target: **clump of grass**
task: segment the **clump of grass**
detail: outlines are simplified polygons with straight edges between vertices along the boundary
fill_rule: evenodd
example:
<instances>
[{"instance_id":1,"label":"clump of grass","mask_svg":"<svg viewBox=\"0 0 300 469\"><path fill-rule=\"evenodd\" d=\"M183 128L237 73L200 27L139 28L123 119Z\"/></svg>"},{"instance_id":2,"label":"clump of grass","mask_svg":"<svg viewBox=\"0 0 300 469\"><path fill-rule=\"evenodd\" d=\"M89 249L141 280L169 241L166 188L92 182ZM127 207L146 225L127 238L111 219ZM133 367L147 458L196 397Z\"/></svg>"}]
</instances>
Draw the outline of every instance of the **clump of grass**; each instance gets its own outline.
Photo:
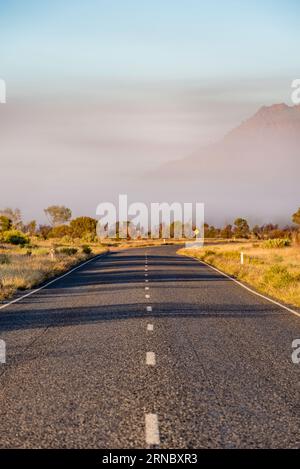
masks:
<instances>
[{"instance_id":1,"label":"clump of grass","mask_svg":"<svg viewBox=\"0 0 300 469\"><path fill-rule=\"evenodd\" d=\"M91 247L87 245L83 245L81 249L82 249L82 253L88 255L89 255L93 252L92 251Z\"/></svg>"},{"instance_id":2,"label":"clump of grass","mask_svg":"<svg viewBox=\"0 0 300 469\"><path fill-rule=\"evenodd\" d=\"M263 275L262 282L268 286L272 288L278 289L282 289L291 286L295 281L294 276L290 273L286 267L275 264L266 270Z\"/></svg>"},{"instance_id":3,"label":"clump of grass","mask_svg":"<svg viewBox=\"0 0 300 469\"><path fill-rule=\"evenodd\" d=\"M291 243L290 239L286 238L274 238L276 239L271 239L267 240L263 243L262 247L269 248L282 248L287 247L291 245Z\"/></svg>"},{"instance_id":4,"label":"clump of grass","mask_svg":"<svg viewBox=\"0 0 300 469\"><path fill-rule=\"evenodd\" d=\"M78 251L78 249L77 248L69 247L62 247L64 248L60 248L57 252L60 254L62 254L68 256L74 256Z\"/></svg>"}]
</instances>

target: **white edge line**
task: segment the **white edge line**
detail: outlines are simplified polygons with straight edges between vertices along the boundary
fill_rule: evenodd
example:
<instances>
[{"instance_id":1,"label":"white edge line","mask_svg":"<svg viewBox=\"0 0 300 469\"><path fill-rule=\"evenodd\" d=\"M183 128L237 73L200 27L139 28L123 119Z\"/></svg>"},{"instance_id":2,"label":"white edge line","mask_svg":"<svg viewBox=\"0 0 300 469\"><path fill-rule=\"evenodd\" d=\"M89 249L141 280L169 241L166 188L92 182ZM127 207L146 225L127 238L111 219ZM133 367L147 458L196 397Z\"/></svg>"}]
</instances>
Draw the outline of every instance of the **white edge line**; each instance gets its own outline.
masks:
<instances>
[{"instance_id":1,"label":"white edge line","mask_svg":"<svg viewBox=\"0 0 300 469\"><path fill-rule=\"evenodd\" d=\"M145 414L145 434L146 444L149 445L155 445L155 446L160 444L159 428L158 423L158 419L157 414L147 413L149 414Z\"/></svg>"},{"instance_id":2,"label":"white edge line","mask_svg":"<svg viewBox=\"0 0 300 469\"><path fill-rule=\"evenodd\" d=\"M213 266L195 257L192 258L221 274L234 282L248 291L256 295L257 296L262 298L284 309L297 316L298 317L300 317L300 313L264 295L259 293L252 289L247 286L241 282L230 276Z\"/></svg>"},{"instance_id":3,"label":"white edge line","mask_svg":"<svg viewBox=\"0 0 300 469\"><path fill-rule=\"evenodd\" d=\"M25 298L30 296L36 293L57 281L63 278L82 267L87 264L97 259L107 253L105 252L86 261L68 271L62 275L50 281L44 285L38 288L33 290L28 293L17 298L0 306L0 310L1 310L11 305L20 301Z\"/></svg>"}]
</instances>

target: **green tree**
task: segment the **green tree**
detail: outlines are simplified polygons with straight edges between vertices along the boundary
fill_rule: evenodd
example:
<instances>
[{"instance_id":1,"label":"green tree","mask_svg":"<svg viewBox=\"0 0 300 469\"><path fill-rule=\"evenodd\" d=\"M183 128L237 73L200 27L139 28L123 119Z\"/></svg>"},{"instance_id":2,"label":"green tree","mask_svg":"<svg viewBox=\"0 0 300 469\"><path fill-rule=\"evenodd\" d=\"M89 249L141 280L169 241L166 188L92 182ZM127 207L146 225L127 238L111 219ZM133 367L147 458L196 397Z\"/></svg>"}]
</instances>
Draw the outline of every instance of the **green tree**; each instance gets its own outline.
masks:
<instances>
[{"instance_id":1,"label":"green tree","mask_svg":"<svg viewBox=\"0 0 300 469\"><path fill-rule=\"evenodd\" d=\"M22 221L21 212L19 208L14 209L7 207L7 208L0 210L0 215L2 215L10 219L13 227L17 229L20 229L22 226Z\"/></svg>"},{"instance_id":2,"label":"green tree","mask_svg":"<svg viewBox=\"0 0 300 469\"><path fill-rule=\"evenodd\" d=\"M75 219L71 221L70 225L71 233L73 238L82 238L91 235L96 236L96 230L97 220L94 219L90 217L84 216L76 218Z\"/></svg>"},{"instance_id":3,"label":"green tree","mask_svg":"<svg viewBox=\"0 0 300 469\"><path fill-rule=\"evenodd\" d=\"M39 236L44 239L47 239L50 232L51 232L52 228L51 226L47 225L40 225L38 230L37 232L38 236Z\"/></svg>"},{"instance_id":4,"label":"green tree","mask_svg":"<svg viewBox=\"0 0 300 469\"><path fill-rule=\"evenodd\" d=\"M227 224L221 231L220 234L222 238L228 239L232 238L233 234L232 230L232 226L231 224Z\"/></svg>"},{"instance_id":5,"label":"green tree","mask_svg":"<svg viewBox=\"0 0 300 469\"><path fill-rule=\"evenodd\" d=\"M51 225L54 226L60 225L70 221L70 220L72 216L72 210L64 206L52 205L54 206L49 206L48 208L44 209L44 211Z\"/></svg>"},{"instance_id":6,"label":"green tree","mask_svg":"<svg viewBox=\"0 0 300 469\"><path fill-rule=\"evenodd\" d=\"M247 220L242 218L237 218L234 222L235 227L234 229L234 233L237 238L248 238L250 233L250 229Z\"/></svg>"},{"instance_id":7,"label":"green tree","mask_svg":"<svg viewBox=\"0 0 300 469\"><path fill-rule=\"evenodd\" d=\"M35 235L36 231L36 228L37 224L35 220L31 220L30 222L25 225L24 226L24 232L29 234L31 236Z\"/></svg>"},{"instance_id":8,"label":"green tree","mask_svg":"<svg viewBox=\"0 0 300 469\"><path fill-rule=\"evenodd\" d=\"M0 215L0 231L2 232L7 231L11 229L12 225L11 219L4 215Z\"/></svg>"},{"instance_id":9,"label":"green tree","mask_svg":"<svg viewBox=\"0 0 300 469\"><path fill-rule=\"evenodd\" d=\"M261 239L262 235L262 229L259 225L256 225L252 228L252 232L255 237L259 239Z\"/></svg>"},{"instance_id":10,"label":"green tree","mask_svg":"<svg viewBox=\"0 0 300 469\"><path fill-rule=\"evenodd\" d=\"M213 225L209 226L206 222L204 225L204 234L206 238L216 238L218 236L219 232L218 228L215 228Z\"/></svg>"}]
</instances>

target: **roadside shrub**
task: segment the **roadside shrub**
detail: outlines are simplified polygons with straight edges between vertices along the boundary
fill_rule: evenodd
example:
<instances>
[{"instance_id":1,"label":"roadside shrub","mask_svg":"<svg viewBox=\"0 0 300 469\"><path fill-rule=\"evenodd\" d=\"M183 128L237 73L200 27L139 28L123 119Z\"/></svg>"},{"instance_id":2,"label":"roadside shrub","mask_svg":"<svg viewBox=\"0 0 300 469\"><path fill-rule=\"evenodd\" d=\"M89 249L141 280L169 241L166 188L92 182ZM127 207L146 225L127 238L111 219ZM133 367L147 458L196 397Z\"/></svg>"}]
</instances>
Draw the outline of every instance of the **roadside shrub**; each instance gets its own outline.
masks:
<instances>
[{"instance_id":1,"label":"roadside shrub","mask_svg":"<svg viewBox=\"0 0 300 469\"><path fill-rule=\"evenodd\" d=\"M66 256L71 256L76 254L78 250L77 248L63 247L64 248L60 248L58 251L59 254L68 255Z\"/></svg>"},{"instance_id":2,"label":"roadside shrub","mask_svg":"<svg viewBox=\"0 0 300 469\"><path fill-rule=\"evenodd\" d=\"M10 244L24 246L24 245L29 243L29 240L24 234L17 230L10 230L3 233L3 241Z\"/></svg>"},{"instance_id":3,"label":"roadside shrub","mask_svg":"<svg viewBox=\"0 0 300 469\"><path fill-rule=\"evenodd\" d=\"M263 280L264 283L269 285L274 288L285 288L295 282L295 280L292 274L288 271L286 267L276 264L272 266L264 273Z\"/></svg>"},{"instance_id":4,"label":"roadside shrub","mask_svg":"<svg viewBox=\"0 0 300 469\"><path fill-rule=\"evenodd\" d=\"M82 253L88 255L92 253L92 248L91 250L90 246L86 245L83 245L82 248Z\"/></svg>"},{"instance_id":5,"label":"roadside shrub","mask_svg":"<svg viewBox=\"0 0 300 469\"><path fill-rule=\"evenodd\" d=\"M275 239L270 239L264 242L262 246L266 248L282 248L287 247L291 245L291 243L290 239L286 238L273 238Z\"/></svg>"}]
</instances>

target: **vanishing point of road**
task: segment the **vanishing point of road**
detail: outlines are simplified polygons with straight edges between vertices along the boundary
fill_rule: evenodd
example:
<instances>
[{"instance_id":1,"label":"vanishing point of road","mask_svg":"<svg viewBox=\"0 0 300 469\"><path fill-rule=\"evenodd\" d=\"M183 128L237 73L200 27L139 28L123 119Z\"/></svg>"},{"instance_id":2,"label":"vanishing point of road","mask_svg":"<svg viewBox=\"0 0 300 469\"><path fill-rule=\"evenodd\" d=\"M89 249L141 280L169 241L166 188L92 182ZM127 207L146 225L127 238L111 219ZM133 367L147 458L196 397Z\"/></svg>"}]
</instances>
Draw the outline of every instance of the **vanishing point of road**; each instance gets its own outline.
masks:
<instances>
[{"instance_id":1,"label":"vanishing point of road","mask_svg":"<svg viewBox=\"0 0 300 469\"><path fill-rule=\"evenodd\" d=\"M291 358L293 340L300 337L300 318L248 291L209 267L194 260L176 254L176 245L119 251L94 259L38 292L0 310L0 338L6 341L7 363L0 365L0 447L5 448L295 448L300 447L300 365L293 364Z\"/></svg>"}]
</instances>

